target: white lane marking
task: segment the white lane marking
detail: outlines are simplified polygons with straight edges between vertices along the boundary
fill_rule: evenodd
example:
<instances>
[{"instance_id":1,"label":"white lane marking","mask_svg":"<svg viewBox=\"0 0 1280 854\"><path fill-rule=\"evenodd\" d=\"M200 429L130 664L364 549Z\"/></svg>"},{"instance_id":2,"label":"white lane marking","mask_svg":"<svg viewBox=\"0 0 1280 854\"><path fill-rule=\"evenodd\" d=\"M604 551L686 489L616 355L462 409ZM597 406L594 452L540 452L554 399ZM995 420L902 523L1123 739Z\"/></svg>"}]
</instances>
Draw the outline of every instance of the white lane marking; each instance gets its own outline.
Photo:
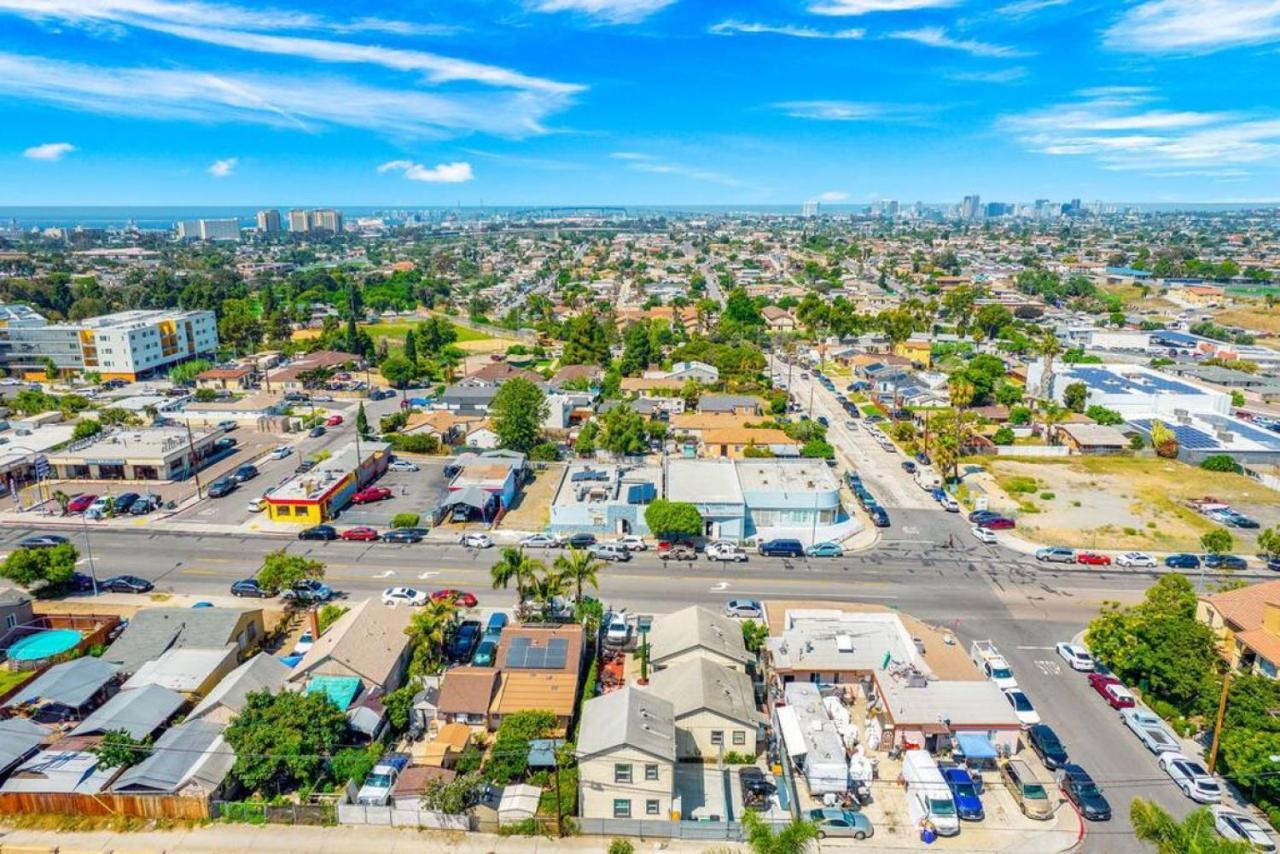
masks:
<instances>
[{"instance_id":1,"label":"white lane marking","mask_svg":"<svg viewBox=\"0 0 1280 854\"><path fill-rule=\"evenodd\" d=\"M420 580L425 580L439 575L439 572L431 571L420 573L417 577Z\"/></svg>"},{"instance_id":2,"label":"white lane marking","mask_svg":"<svg viewBox=\"0 0 1280 854\"><path fill-rule=\"evenodd\" d=\"M1039 651L1046 651L1055 650L1054 646L1021 645L1016 647L1018 650Z\"/></svg>"},{"instance_id":3,"label":"white lane marking","mask_svg":"<svg viewBox=\"0 0 1280 854\"><path fill-rule=\"evenodd\" d=\"M1035 665L1047 676L1058 676L1061 672L1061 667L1057 662L1050 660L1036 660Z\"/></svg>"},{"instance_id":4,"label":"white lane marking","mask_svg":"<svg viewBox=\"0 0 1280 854\"><path fill-rule=\"evenodd\" d=\"M709 588L709 592L717 592L721 591L726 590L729 586L728 582L721 581L714 585Z\"/></svg>"},{"instance_id":5,"label":"white lane marking","mask_svg":"<svg viewBox=\"0 0 1280 854\"><path fill-rule=\"evenodd\" d=\"M380 574L376 574L369 577L376 579L383 579L391 577L395 575L395 572L392 570L387 570Z\"/></svg>"}]
</instances>

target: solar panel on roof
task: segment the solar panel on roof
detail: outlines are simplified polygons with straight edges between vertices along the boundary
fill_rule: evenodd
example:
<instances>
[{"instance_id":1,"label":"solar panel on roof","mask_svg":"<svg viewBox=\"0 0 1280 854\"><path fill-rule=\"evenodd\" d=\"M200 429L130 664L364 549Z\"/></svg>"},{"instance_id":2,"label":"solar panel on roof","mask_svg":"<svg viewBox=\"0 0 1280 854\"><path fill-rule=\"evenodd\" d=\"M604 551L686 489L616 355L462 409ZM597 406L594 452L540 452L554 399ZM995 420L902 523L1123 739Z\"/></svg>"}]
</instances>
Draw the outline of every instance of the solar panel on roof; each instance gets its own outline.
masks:
<instances>
[{"instance_id":1,"label":"solar panel on roof","mask_svg":"<svg viewBox=\"0 0 1280 854\"><path fill-rule=\"evenodd\" d=\"M527 666L526 664L529 648L529 639L524 637L516 637L511 640L507 658L507 666L513 668L523 668Z\"/></svg>"},{"instance_id":2,"label":"solar panel on roof","mask_svg":"<svg viewBox=\"0 0 1280 854\"><path fill-rule=\"evenodd\" d=\"M554 638L549 640L545 650L544 661L544 667L551 669L563 669L566 663L568 648L568 643L566 639L562 638Z\"/></svg>"},{"instance_id":3,"label":"solar panel on roof","mask_svg":"<svg viewBox=\"0 0 1280 854\"><path fill-rule=\"evenodd\" d=\"M512 638L506 662L507 669L563 669L566 665L569 646L566 638L551 638L544 644L535 644L528 637Z\"/></svg>"}]
</instances>

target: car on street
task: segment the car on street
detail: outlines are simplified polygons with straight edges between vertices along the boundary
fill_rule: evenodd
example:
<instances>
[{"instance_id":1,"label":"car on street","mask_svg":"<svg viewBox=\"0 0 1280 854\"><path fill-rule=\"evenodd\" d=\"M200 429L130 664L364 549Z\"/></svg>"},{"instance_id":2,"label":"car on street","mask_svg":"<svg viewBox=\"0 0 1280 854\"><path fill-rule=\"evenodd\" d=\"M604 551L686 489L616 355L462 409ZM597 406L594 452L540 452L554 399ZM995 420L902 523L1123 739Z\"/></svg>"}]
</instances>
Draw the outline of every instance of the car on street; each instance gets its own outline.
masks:
<instances>
[{"instance_id":1,"label":"car on street","mask_svg":"<svg viewBox=\"0 0 1280 854\"><path fill-rule=\"evenodd\" d=\"M1201 561L1197 555L1188 553L1171 554L1165 558L1165 565L1170 568L1179 569L1199 569Z\"/></svg>"},{"instance_id":2,"label":"car on street","mask_svg":"<svg viewBox=\"0 0 1280 854\"><path fill-rule=\"evenodd\" d=\"M831 837L852 838L856 840L863 840L872 836L874 831L871 821L862 813L848 809L830 808L818 808L809 811L809 820L817 826L817 839Z\"/></svg>"},{"instance_id":3,"label":"car on street","mask_svg":"<svg viewBox=\"0 0 1280 854\"><path fill-rule=\"evenodd\" d=\"M874 526L883 528L890 526L890 518L886 510L878 504L872 504L865 508Z\"/></svg>"},{"instance_id":4,"label":"car on street","mask_svg":"<svg viewBox=\"0 0 1280 854\"><path fill-rule=\"evenodd\" d=\"M914 461L910 460L904 460L901 464L902 469L909 474L915 474L917 467Z\"/></svg>"},{"instance_id":5,"label":"car on street","mask_svg":"<svg viewBox=\"0 0 1280 854\"><path fill-rule=\"evenodd\" d=\"M1002 515L994 511L988 510L976 510L969 513L967 517L968 521L972 522L976 524L985 518L997 517Z\"/></svg>"},{"instance_id":6,"label":"car on street","mask_svg":"<svg viewBox=\"0 0 1280 854\"><path fill-rule=\"evenodd\" d=\"M141 496L135 492L126 492L119 495L114 499L113 506L113 512L117 515L127 514Z\"/></svg>"},{"instance_id":7,"label":"car on street","mask_svg":"<svg viewBox=\"0 0 1280 854\"><path fill-rule=\"evenodd\" d=\"M295 473L305 473L311 471L318 464L318 460L311 458L304 458L295 469Z\"/></svg>"},{"instance_id":8,"label":"car on street","mask_svg":"<svg viewBox=\"0 0 1280 854\"><path fill-rule=\"evenodd\" d=\"M757 619L763 617L763 609L759 601L748 599L736 599L727 601L724 607L724 612L727 617L750 618Z\"/></svg>"},{"instance_id":9,"label":"car on street","mask_svg":"<svg viewBox=\"0 0 1280 854\"><path fill-rule=\"evenodd\" d=\"M1160 754L1158 763L1187 797L1198 803L1211 804L1219 803L1222 798L1222 787L1208 771L1198 762L1179 752L1169 751Z\"/></svg>"},{"instance_id":10,"label":"car on street","mask_svg":"<svg viewBox=\"0 0 1280 854\"><path fill-rule=\"evenodd\" d=\"M483 533L468 533L461 536L460 543L464 546L471 548L485 549L493 547L494 543L488 535Z\"/></svg>"},{"instance_id":11,"label":"car on street","mask_svg":"<svg viewBox=\"0 0 1280 854\"><path fill-rule=\"evenodd\" d=\"M431 601L438 602L452 600L462 607L470 609L476 607L478 601L474 594L456 589L448 588L435 591L430 596Z\"/></svg>"},{"instance_id":12,"label":"car on street","mask_svg":"<svg viewBox=\"0 0 1280 854\"><path fill-rule=\"evenodd\" d=\"M289 446L282 445L275 448L270 452L269 457L274 460L284 459L293 453L293 449Z\"/></svg>"},{"instance_id":13,"label":"car on street","mask_svg":"<svg viewBox=\"0 0 1280 854\"><path fill-rule=\"evenodd\" d=\"M746 551L733 542L719 541L707 545L704 550L707 559L711 561L730 562L745 562L749 559Z\"/></svg>"},{"instance_id":14,"label":"car on street","mask_svg":"<svg viewBox=\"0 0 1280 854\"><path fill-rule=\"evenodd\" d=\"M270 598L271 594L260 586L256 579L251 578L240 580L232 583L230 587L230 592L232 596L247 598Z\"/></svg>"},{"instance_id":15,"label":"car on street","mask_svg":"<svg viewBox=\"0 0 1280 854\"><path fill-rule=\"evenodd\" d=\"M828 541L813 544L805 549L806 556L813 557L841 557L843 554L843 548L837 543Z\"/></svg>"},{"instance_id":16,"label":"car on street","mask_svg":"<svg viewBox=\"0 0 1280 854\"><path fill-rule=\"evenodd\" d=\"M324 436L327 432L325 427L321 425L316 425L309 431L308 436L311 438L318 438Z\"/></svg>"},{"instance_id":17,"label":"car on street","mask_svg":"<svg viewBox=\"0 0 1280 854\"><path fill-rule=\"evenodd\" d=\"M238 428L238 423L233 420L224 420L217 423L216 427L226 432L230 432Z\"/></svg>"},{"instance_id":18,"label":"car on street","mask_svg":"<svg viewBox=\"0 0 1280 854\"><path fill-rule=\"evenodd\" d=\"M1119 679L1108 674L1094 672L1087 675L1088 683L1113 709L1120 710L1136 706L1136 698Z\"/></svg>"},{"instance_id":19,"label":"car on street","mask_svg":"<svg viewBox=\"0 0 1280 854\"><path fill-rule=\"evenodd\" d=\"M254 513L262 512L268 506L267 497L267 493L262 496L256 497L250 500L246 506L249 512Z\"/></svg>"},{"instance_id":20,"label":"car on street","mask_svg":"<svg viewBox=\"0 0 1280 854\"><path fill-rule=\"evenodd\" d=\"M962 509L960 504L955 498L948 494L938 500L945 511L955 513L959 513Z\"/></svg>"},{"instance_id":21,"label":"car on street","mask_svg":"<svg viewBox=\"0 0 1280 854\"><path fill-rule=\"evenodd\" d=\"M634 535L626 535L614 541L617 544L632 551L643 551L647 550L648 546L646 542L642 537Z\"/></svg>"},{"instance_id":22,"label":"car on street","mask_svg":"<svg viewBox=\"0 0 1280 854\"><path fill-rule=\"evenodd\" d=\"M1130 552L1119 555L1115 559L1116 565L1123 567L1148 568L1152 568L1157 565L1155 559L1150 555L1143 552Z\"/></svg>"},{"instance_id":23,"label":"car on street","mask_svg":"<svg viewBox=\"0 0 1280 854\"><path fill-rule=\"evenodd\" d=\"M342 415L335 414L331 416L326 420L325 425L328 427L336 427L341 425L345 421Z\"/></svg>"},{"instance_id":24,"label":"car on street","mask_svg":"<svg viewBox=\"0 0 1280 854\"><path fill-rule=\"evenodd\" d=\"M987 517L978 522L978 527L985 528L991 530L1008 530L1013 529L1017 526L1013 519L1001 516Z\"/></svg>"},{"instance_id":25,"label":"car on street","mask_svg":"<svg viewBox=\"0 0 1280 854\"><path fill-rule=\"evenodd\" d=\"M576 533L571 536L565 541L565 545L570 548L579 549L585 549L596 544L596 538L593 534L587 533Z\"/></svg>"},{"instance_id":26,"label":"car on street","mask_svg":"<svg viewBox=\"0 0 1280 854\"><path fill-rule=\"evenodd\" d=\"M1078 764L1068 763L1062 767L1062 776L1060 782L1060 787L1065 795L1087 821L1108 821L1113 817L1110 805L1088 773Z\"/></svg>"},{"instance_id":27,"label":"car on street","mask_svg":"<svg viewBox=\"0 0 1280 854\"><path fill-rule=\"evenodd\" d=\"M413 527L407 527L393 529L383 533L381 538L383 542L394 543L419 543L426 537L429 532L427 528Z\"/></svg>"},{"instance_id":28,"label":"car on street","mask_svg":"<svg viewBox=\"0 0 1280 854\"><path fill-rule=\"evenodd\" d=\"M1210 569L1231 570L1244 570L1248 568L1247 563L1244 559L1236 555L1224 554L1210 554L1205 556L1203 562L1205 567Z\"/></svg>"},{"instance_id":29,"label":"car on street","mask_svg":"<svg viewBox=\"0 0 1280 854\"><path fill-rule=\"evenodd\" d=\"M1093 672L1095 665L1094 661L1087 650L1078 644L1067 642L1058 642L1055 647L1058 654L1072 669L1082 672Z\"/></svg>"},{"instance_id":30,"label":"car on street","mask_svg":"<svg viewBox=\"0 0 1280 854\"><path fill-rule=\"evenodd\" d=\"M983 805L971 774L967 769L953 765L941 769L943 777L951 792L958 817L965 821L982 821L985 817Z\"/></svg>"},{"instance_id":31,"label":"car on street","mask_svg":"<svg viewBox=\"0 0 1280 854\"><path fill-rule=\"evenodd\" d=\"M328 585L314 579L301 579L282 592L282 598L310 603L317 602L325 602L333 598L333 591Z\"/></svg>"},{"instance_id":32,"label":"car on street","mask_svg":"<svg viewBox=\"0 0 1280 854\"><path fill-rule=\"evenodd\" d=\"M420 470L418 465L410 461L401 459L393 459L388 465L388 471L407 472L416 472Z\"/></svg>"},{"instance_id":33,"label":"car on street","mask_svg":"<svg viewBox=\"0 0 1280 854\"><path fill-rule=\"evenodd\" d=\"M64 536L51 534L43 534L25 538L18 543L19 548L33 549L54 547L69 542L68 538Z\"/></svg>"},{"instance_id":34,"label":"car on street","mask_svg":"<svg viewBox=\"0 0 1280 854\"><path fill-rule=\"evenodd\" d=\"M298 534L298 540L308 540L329 541L336 540L339 535L335 528L330 525L322 524L302 529Z\"/></svg>"},{"instance_id":35,"label":"car on street","mask_svg":"<svg viewBox=\"0 0 1280 854\"><path fill-rule=\"evenodd\" d=\"M972 535L985 544L994 545L998 543L997 535L991 530L984 527L976 526L971 529Z\"/></svg>"},{"instance_id":36,"label":"car on street","mask_svg":"<svg viewBox=\"0 0 1280 854\"><path fill-rule=\"evenodd\" d=\"M357 491L352 497L353 504L365 504L390 499L394 496L390 488L382 486L370 486Z\"/></svg>"},{"instance_id":37,"label":"car on street","mask_svg":"<svg viewBox=\"0 0 1280 854\"><path fill-rule=\"evenodd\" d=\"M600 560L620 562L630 561L632 557L630 550L611 542L609 543L599 543L588 546L587 550L590 555Z\"/></svg>"},{"instance_id":38,"label":"car on street","mask_svg":"<svg viewBox=\"0 0 1280 854\"><path fill-rule=\"evenodd\" d=\"M562 547L562 542L556 537L552 535L543 533L538 533L526 537L519 541L520 546L526 548L558 548Z\"/></svg>"},{"instance_id":39,"label":"car on street","mask_svg":"<svg viewBox=\"0 0 1280 854\"><path fill-rule=\"evenodd\" d=\"M1057 735L1049 725L1040 723L1030 727L1027 732L1027 740L1034 752L1039 756L1046 768L1053 771L1063 766L1069 761L1066 749Z\"/></svg>"},{"instance_id":40,"label":"car on street","mask_svg":"<svg viewBox=\"0 0 1280 854\"><path fill-rule=\"evenodd\" d=\"M73 497L68 501L67 508L67 513L84 513L98 498L97 494L81 493Z\"/></svg>"},{"instance_id":41,"label":"car on street","mask_svg":"<svg viewBox=\"0 0 1280 854\"><path fill-rule=\"evenodd\" d=\"M764 556L774 557L778 556L785 557L804 557L804 548L798 539L784 539L767 540L758 545L758 553Z\"/></svg>"},{"instance_id":42,"label":"car on street","mask_svg":"<svg viewBox=\"0 0 1280 854\"><path fill-rule=\"evenodd\" d=\"M696 548L691 541L660 541L656 550L657 557L662 560L695 560L697 556Z\"/></svg>"},{"instance_id":43,"label":"car on street","mask_svg":"<svg viewBox=\"0 0 1280 854\"><path fill-rule=\"evenodd\" d=\"M369 526L356 526L342 531L340 538L345 541L370 542L378 540L380 536L377 530Z\"/></svg>"},{"instance_id":44,"label":"car on street","mask_svg":"<svg viewBox=\"0 0 1280 854\"><path fill-rule=\"evenodd\" d=\"M231 477L217 479L210 485L207 491L208 496L212 498L219 498L224 497L232 493L238 487L238 483Z\"/></svg>"},{"instance_id":45,"label":"car on street","mask_svg":"<svg viewBox=\"0 0 1280 854\"><path fill-rule=\"evenodd\" d=\"M1076 557L1076 562L1081 565L1108 566L1112 565L1112 558L1107 555L1091 551L1080 551Z\"/></svg>"},{"instance_id":46,"label":"car on street","mask_svg":"<svg viewBox=\"0 0 1280 854\"><path fill-rule=\"evenodd\" d=\"M1139 739L1148 750L1157 755L1168 752L1177 753L1180 748L1180 743L1176 736L1169 730L1160 717L1148 709L1136 706L1121 710L1121 718L1124 723Z\"/></svg>"},{"instance_id":47,"label":"car on street","mask_svg":"<svg viewBox=\"0 0 1280 854\"><path fill-rule=\"evenodd\" d=\"M1023 691L1019 688L1002 689L1005 696L1019 721L1026 726L1032 726L1041 722L1040 717Z\"/></svg>"},{"instance_id":48,"label":"car on street","mask_svg":"<svg viewBox=\"0 0 1280 854\"><path fill-rule=\"evenodd\" d=\"M151 494L144 494L132 503L129 509L129 515L136 516L141 516L152 512L161 506L162 500L159 495Z\"/></svg>"},{"instance_id":49,"label":"car on street","mask_svg":"<svg viewBox=\"0 0 1280 854\"><path fill-rule=\"evenodd\" d=\"M1035 557L1037 561L1046 562L1076 563L1077 557L1074 549L1062 547L1048 547L1039 549L1035 553Z\"/></svg>"},{"instance_id":50,"label":"car on street","mask_svg":"<svg viewBox=\"0 0 1280 854\"><path fill-rule=\"evenodd\" d=\"M1221 805L1210 807L1215 829L1225 839L1249 843L1255 850L1263 852L1273 852L1277 850L1276 844L1265 830L1251 816Z\"/></svg>"},{"instance_id":51,"label":"car on street","mask_svg":"<svg viewBox=\"0 0 1280 854\"><path fill-rule=\"evenodd\" d=\"M150 592L154 587L154 583L134 575L125 574L110 577L99 582L98 587L99 591L129 593L139 594Z\"/></svg>"},{"instance_id":52,"label":"car on street","mask_svg":"<svg viewBox=\"0 0 1280 854\"><path fill-rule=\"evenodd\" d=\"M230 477L237 483L243 483L256 477L260 474L256 466L249 464L239 466Z\"/></svg>"},{"instance_id":53,"label":"car on street","mask_svg":"<svg viewBox=\"0 0 1280 854\"><path fill-rule=\"evenodd\" d=\"M428 596L426 592L403 586L386 588L381 595L381 600L384 605L396 605L421 606L427 604Z\"/></svg>"}]
</instances>

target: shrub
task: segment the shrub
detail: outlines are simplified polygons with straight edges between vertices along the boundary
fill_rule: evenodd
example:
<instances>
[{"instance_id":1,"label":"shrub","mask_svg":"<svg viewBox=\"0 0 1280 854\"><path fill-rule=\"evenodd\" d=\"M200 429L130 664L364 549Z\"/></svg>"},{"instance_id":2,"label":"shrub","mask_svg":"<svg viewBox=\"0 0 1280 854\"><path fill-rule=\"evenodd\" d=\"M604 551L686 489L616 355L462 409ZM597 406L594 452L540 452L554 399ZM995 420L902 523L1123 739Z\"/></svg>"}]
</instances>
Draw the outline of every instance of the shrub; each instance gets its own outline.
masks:
<instances>
[{"instance_id":1,"label":"shrub","mask_svg":"<svg viewBox=\"0 0 1280 854\"><path fill-rule=\"evenodd\" d=\"M420 519L419 514L406 512L404 513L398 513L393 516L391 523L391 528L409 528L418 527Z\"/></svg>"},{"instance_id":2,"label":"shrub","mask_svg":"<svg viewBox=\"0 0 1280 854\"><path fill-rule=\"evenodd\" d=\"M755 763L756 757L754 753L730 751L725 754L724 760L726 764L733 765L750 765Z\"/></svg>"},{"instance_id":3,"label":"shrub","mask_svg":"<svg viewBox=\"0 0 1280 854\"><path fill-rule=\"evenodd\" d=\"M1056 497L1054 493L1050 491L1046 491L1040 493L1041 500L1048 501L1052 500Z\"/></svg>"},{"instance_id":4,"label":"shrub","mask_svg":"<svg viewBox=\"0 0 1280 854\"><path fill-rule=\"evenodd\" d=\"M1001 426L992 436L992 441L998 445L1013 445L1015 437L1013 430L1007 426Z\"/></svg>"},{"instance_id":5,"label":"shrub","mask_svg":"<svg viewBox=\"0 0 1280 854\"><path fill-rule=\"evenodd\" d=\"M1009 478L1002 484L1007 492L1011 494L1027 494L1036 492L1037 488L1037 482L1035 478L1023 476L1015 476Z\"/></svg>"},{"instance_id":6,"label":"shrub","mask_svg":"<svg viewBox=\"0 0 1280 854\"><path fill-rule=\"evenodd\" d=\"M335 622L342 616L349 611L348 607L331 603L321 606L317 616L320 634L322 634Z\"/></svg>"},{"instance_id":7,"label":"shrub","mask_svg":"<svg viewBox=\"0 0 1280 854\"><path fill-rule=\"evenodd\" d=\"M544 442L532 448L529 455L530 459L534 461L549 462L557 461L559 458L559 449L556 444L549 442Z\"/></svg>"},{"instance_id":8,"label":"shrub","mask_svg":"<svg viewBox=\"0 0 1280 854\"><path fill-rule=\"evenodd\" d=\"M632 854L635 850L633 843L626 839L622 838L616 838L611 841L607 850L607 854Z\"/></svg>"},{"instance_id":9,"label":"shrub","mask_svg":"<svg viewBox=\"0 0 1280 854\"><path fill-rule=\"evenodd\" d=\"M393 433L384 436L384 440L395 450L412 453L433 454L439 453L441 449L441 443L437 436L425 434L409 434Z\"/></svg>"},{"instance_id":10,"label":"shrub","mask_svg":"<svg viewBox=\"0 0 1280 854\"><path fill-rule=\"evenodd\" d=\"M1124 534L1128 536L1134 536L1138 534L1138 530L1132 527L1125 527L1123 530Z\"/></svg>"},{"instance_id":11,"label":"shrub","mask_svg":"<svg viewBox=\"0 0 1280 854\"><path fill-rule=\"evenodd\" d=\"M1201 468L1208 471L1221 472L1236 472L1237 466L1233 458L1227 454L1216 454L1206 457L1200 464Z\"/></svg>"}]
</instances>

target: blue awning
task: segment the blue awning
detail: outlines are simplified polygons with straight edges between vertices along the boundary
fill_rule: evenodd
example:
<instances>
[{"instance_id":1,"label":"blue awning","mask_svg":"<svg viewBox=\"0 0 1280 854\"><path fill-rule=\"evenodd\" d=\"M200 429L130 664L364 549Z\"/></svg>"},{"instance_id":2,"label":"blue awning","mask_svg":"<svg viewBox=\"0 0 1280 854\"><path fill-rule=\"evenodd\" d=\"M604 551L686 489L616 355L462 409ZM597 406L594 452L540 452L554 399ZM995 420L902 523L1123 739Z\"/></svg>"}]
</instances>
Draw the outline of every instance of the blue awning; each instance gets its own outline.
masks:
<instances>
[{"instance_id":1,"label":"blue awning","mask_svg":"<svg viewBox=\"0 0 1280 854\"><path fill-rule=\"evenodd\" d=\"M997 758L997 752L987 736L977 733L968 733L962 732L955 735L959 749L967 759L980 760L993 759Z\"/></svg>"}]
</instances>

